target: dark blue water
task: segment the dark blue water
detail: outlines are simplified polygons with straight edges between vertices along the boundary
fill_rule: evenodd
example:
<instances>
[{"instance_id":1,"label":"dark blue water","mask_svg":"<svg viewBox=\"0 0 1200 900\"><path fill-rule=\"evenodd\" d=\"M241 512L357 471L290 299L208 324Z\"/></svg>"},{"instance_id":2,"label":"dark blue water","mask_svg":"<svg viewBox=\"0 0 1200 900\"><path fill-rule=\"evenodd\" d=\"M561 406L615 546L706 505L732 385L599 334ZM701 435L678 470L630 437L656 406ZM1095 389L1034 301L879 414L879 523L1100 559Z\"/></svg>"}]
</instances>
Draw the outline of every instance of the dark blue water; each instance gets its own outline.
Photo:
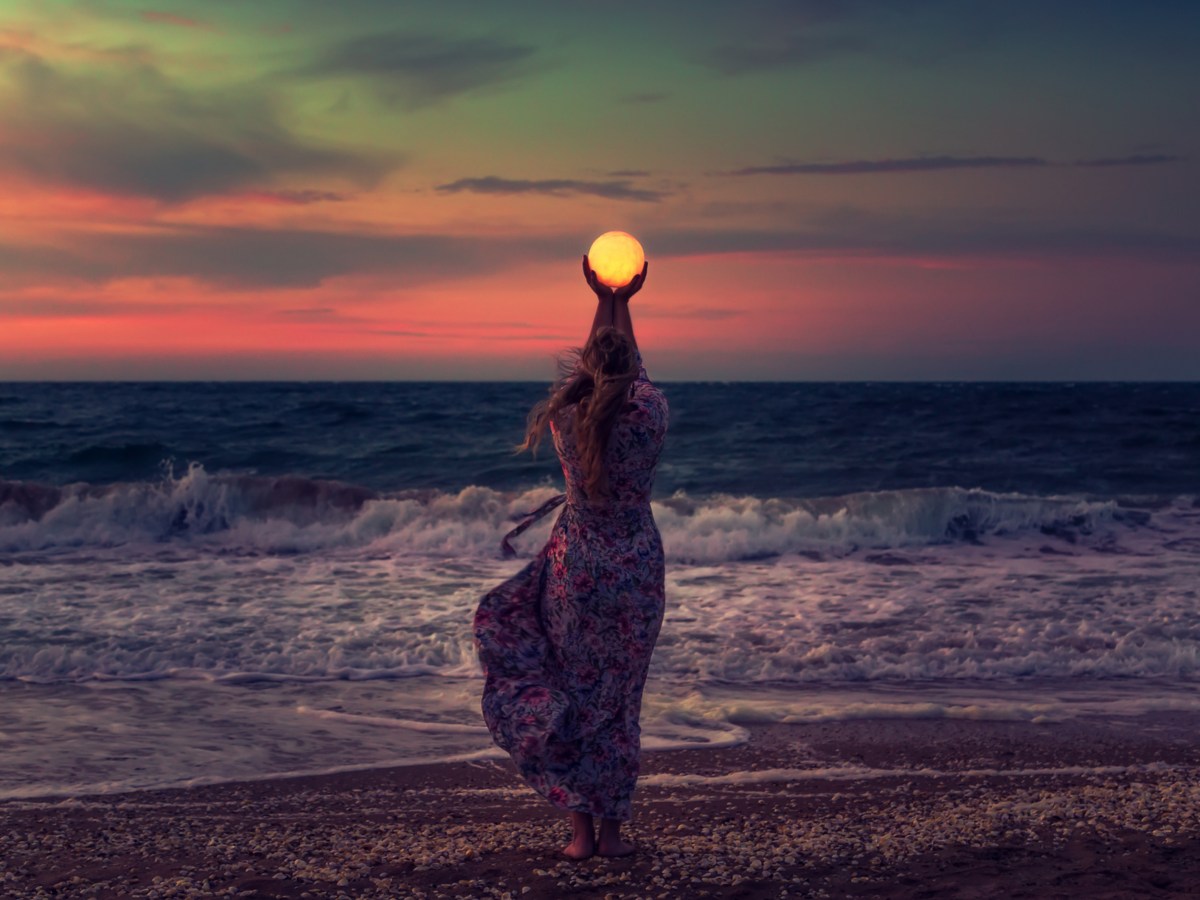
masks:
<instances>
[{"instance_id":1,"label":"dark blue water","mask_svg":"<svg viewBox=\"0 0 1200 900\"><path fill-rule=\"evenodd\" d=\"M1075 494L1098 498L1195 493L1200 481L1200 383L1037 384L955 383L669 383L662 386L671 404L671 426L656 485L656 495L728 493L783 497L816 497L866 491L955 486L1034 494ZM471 484L514 490L561 478L551 451L534 460L513 454L529 406L545 394L545 385L530 383L8 383L0 385L0 480L56 484L149 481L161 476L165 461L180 470L194 460L212 474L294 475L343 481L381 492L415 488L457 489Z\"/></svg>"}]
</instances>

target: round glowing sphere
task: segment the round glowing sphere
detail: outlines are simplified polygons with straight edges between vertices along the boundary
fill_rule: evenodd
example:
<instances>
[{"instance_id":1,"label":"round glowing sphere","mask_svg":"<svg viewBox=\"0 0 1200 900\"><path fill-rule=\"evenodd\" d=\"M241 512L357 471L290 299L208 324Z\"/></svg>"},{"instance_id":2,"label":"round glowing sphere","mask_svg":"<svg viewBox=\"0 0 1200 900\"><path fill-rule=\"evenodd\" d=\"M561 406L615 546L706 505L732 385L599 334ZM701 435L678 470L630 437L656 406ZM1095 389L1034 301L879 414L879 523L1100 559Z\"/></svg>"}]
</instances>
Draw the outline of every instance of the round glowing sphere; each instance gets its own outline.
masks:
<instances>
[{"instance_id":1,"label":"round glowing sphere","mask_svg":"<svg viewBox=\"0 0 1200 900\"><path fill-rule=\"evenodd\" d=\"M642 271L645 260L643 246L631 235L622 231L609 231L596 238L588 252L589 264L600 282L612 288L623 287Z\"/></svg>"}]
</instances>

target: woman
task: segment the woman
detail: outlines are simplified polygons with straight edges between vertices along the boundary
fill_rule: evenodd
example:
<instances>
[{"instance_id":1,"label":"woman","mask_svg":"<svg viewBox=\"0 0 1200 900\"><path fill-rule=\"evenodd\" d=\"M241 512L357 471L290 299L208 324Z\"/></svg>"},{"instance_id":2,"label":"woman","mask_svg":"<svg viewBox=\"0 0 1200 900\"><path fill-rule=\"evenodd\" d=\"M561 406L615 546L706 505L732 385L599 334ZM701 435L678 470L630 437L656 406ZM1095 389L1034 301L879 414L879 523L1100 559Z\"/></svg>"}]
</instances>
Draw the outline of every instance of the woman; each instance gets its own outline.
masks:
<instances>
[{"instance_id":1,"label":"woman","mask_svg":"<svg viewBox=\"0 0 1200 900\"><path fill-rule=\"evenodd\" d=\"M565 500L548 542L528 567L483 596L474 620L476 647L487 677L481 707L495 742L511 755L524 779L551 803L569 812L575 836L563 851L571 859L629 855L635 848L621 839L620 826L631 817L631 799L639 771L640 738L639 715L645 679L664 611L664 561L661 540L649 506L653 477L667 427L668 409L664 396L648 379L634 338L628 300L642 288L649 265L626 287L612 290L599 282L584 256L584 276L599 300L592 328L573 368L564 371L548 397L531 410L523 449L535 449L548 427L565 475L566 491L529 516L509 538ZM597 839L593 816L601 820Z\"/></svg>"}]
</instances>

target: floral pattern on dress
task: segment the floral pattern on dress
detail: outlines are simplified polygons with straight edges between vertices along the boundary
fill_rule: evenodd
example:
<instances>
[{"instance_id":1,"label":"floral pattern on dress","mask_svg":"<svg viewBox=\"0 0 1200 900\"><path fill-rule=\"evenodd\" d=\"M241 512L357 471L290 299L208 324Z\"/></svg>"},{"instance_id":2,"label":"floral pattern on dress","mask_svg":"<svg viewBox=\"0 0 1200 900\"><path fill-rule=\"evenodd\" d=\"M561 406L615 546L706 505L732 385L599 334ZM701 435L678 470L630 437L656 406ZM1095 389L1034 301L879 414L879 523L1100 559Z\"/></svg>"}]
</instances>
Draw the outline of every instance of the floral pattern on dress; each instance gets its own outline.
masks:
<instances>
[{"instance_id":1,"label":"floral pattern on dress","mask_svg":"<svg viewBox=\"0 0 1200 900\"><path fill-rule=\"evenodd\" d=\"M511 755L525 781L558 808L628 821L640 762L640 708L650 660L664 614L664 553L650 505L651 488L668 423L667 400L647 376L638 354L639 373L605 450L610 496L606 502L591 502L570 427L571 408L550 426L566 480L566 500L545 546L521 572L484 594L474 618L475 645L486 676L482 703L483 715L496 743Z\"/></svg>"}]
</instances>

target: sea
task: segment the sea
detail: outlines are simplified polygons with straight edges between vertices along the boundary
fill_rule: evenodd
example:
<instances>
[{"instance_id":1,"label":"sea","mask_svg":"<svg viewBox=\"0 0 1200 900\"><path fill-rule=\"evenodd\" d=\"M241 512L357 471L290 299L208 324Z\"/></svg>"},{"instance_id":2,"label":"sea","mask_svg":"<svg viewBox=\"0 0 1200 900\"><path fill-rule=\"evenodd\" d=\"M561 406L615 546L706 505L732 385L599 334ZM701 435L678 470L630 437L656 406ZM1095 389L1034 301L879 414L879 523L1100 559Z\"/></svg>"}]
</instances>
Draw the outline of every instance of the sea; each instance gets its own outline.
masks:
<instances>
[{"instance_id":1,"label":"sea","mask_svg":"<svg viewBox=\"0 0 1200 900\"><path fill-rule=\"evenodd\" d=\"M517 558L503 558L499 541L518 519L563 488L554 453L515 455L527 410L547 389L539 383L88 383L0 383L0 799L65 796L437 761L501 758L483 724L470 621L482 592L519 570L546 540L556 512L516 539ZM645 751L744 743L753 724L909 717L1054 723L1096 716L1142 728L1146 714L1200 711L1200 383L686 383L662 382L672 415L652 502L667 556L667 609L641 713Z\"/></svg>"}]
</instances>

